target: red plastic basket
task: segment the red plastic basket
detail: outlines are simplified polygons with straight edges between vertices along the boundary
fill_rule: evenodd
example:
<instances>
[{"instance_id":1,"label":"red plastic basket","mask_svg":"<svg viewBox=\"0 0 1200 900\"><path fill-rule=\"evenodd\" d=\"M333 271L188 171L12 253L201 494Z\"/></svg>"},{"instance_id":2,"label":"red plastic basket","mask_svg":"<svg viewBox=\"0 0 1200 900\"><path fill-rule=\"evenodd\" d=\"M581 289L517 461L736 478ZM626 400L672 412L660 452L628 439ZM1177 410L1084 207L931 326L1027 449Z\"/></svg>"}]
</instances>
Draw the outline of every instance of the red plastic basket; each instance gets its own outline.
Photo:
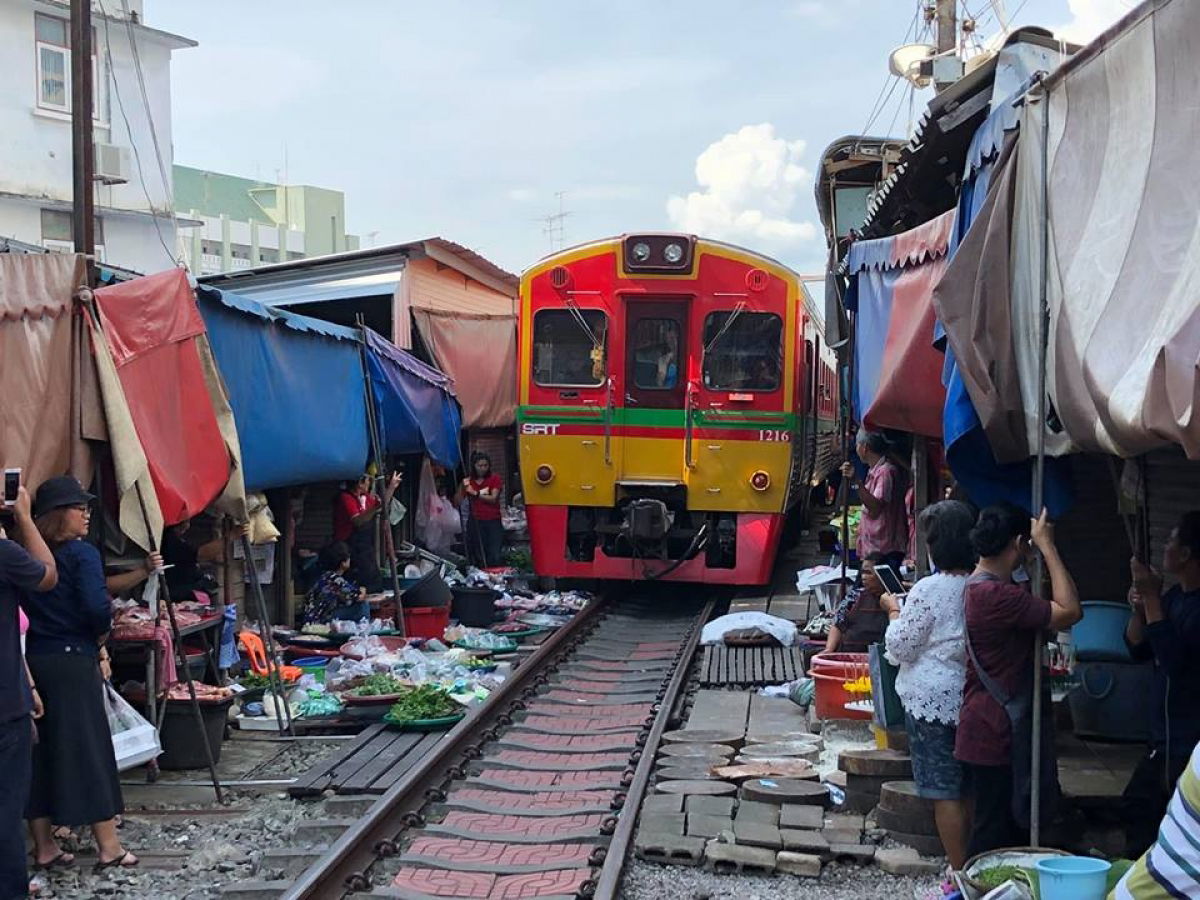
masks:
<instances>
[{"instance_id":1,"label":"red plastic basket","mask_svg":"<svg viewBox=\"0 0 1200 900\"><path fill-rule=\"evenodd\" d=\"M404 615L405 633L408 637L431 638L442 639L450 619L450 606L433 607L404 608Z\"/></svg>"}]
</instances>

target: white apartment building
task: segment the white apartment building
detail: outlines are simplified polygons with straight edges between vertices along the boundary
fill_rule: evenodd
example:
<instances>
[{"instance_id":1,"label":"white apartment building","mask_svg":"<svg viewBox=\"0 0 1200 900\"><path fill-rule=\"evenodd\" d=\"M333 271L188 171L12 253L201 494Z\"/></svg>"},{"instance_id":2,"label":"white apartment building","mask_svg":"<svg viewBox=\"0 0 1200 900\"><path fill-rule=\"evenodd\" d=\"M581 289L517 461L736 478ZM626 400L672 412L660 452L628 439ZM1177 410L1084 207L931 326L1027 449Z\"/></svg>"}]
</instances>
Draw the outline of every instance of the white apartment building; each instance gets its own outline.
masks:
<instances>
[{"instance_id":1,"label":"white apartment building","mask_svg":"<svg viewBox=\"0 0 1200 900\"><path fill-rule=\"evenodd\" d=\"M171 58L173 51L197 46L194 41L147 26L142 20L142 0L96 0L93 4L95 101L93 115L96 162L95 204L97 256L103 261L147 274L174 266L179 251L172 195ZM52 0L0 0L0 53L8 76L0 97L0 236L54 249L72 249L72 156L69 3Z\"/></svg>"}]
</instances>

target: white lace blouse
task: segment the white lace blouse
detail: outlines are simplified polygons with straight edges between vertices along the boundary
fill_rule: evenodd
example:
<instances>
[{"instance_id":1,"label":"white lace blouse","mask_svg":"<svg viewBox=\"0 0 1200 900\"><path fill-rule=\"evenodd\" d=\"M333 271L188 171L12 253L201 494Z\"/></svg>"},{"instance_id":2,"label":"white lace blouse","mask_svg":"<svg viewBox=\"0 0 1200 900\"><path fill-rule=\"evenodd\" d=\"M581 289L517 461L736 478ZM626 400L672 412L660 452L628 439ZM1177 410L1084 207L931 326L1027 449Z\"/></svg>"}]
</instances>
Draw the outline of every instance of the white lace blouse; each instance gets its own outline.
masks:
<instances>
[{"instance_id":1,"label":"white lace blouse","mask_svg":"<svg viewBox=\"0 0 1200 900\"><path fill-rule=\"evenodd\" d=\"M966 671L964 598L967 576L938 573L920 580L908 594L900 615L889 624L885 635L886 657L900 668L895 688L906 711L915 718L957 725Z\"/></svg>"}]
</instances>

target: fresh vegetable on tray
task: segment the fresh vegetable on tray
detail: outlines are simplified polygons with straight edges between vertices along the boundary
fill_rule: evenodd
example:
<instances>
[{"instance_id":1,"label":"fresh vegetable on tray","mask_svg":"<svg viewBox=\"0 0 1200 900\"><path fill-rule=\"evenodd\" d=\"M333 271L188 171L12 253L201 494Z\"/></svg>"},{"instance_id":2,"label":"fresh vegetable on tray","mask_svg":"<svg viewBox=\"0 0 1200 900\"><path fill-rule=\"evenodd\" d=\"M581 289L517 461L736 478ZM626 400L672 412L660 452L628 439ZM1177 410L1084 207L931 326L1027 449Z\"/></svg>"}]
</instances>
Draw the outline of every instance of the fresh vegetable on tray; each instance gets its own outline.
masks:
<instances>
[{"instance_id":1,"label":"fresh vegetable on tray","mask_svg":"<svg viewBox=\"0 0 1200 900\"><path fill-rule=\"evenodd\" d=\"M389 711L389 716L396 721L405 721L435 719L456 715L462 712L462 707L448 695L443 688L427 684L405 690L403 697L394 704Z\"/></svg>"},{"instance_id":2,"label":"fresh vegetable on tray","mask_svg":"<svg viewBox=\"0 0 1200 900\"><path fill-rule=\"evenodd\" d=\"M361 684L347 692L351 695L361 697L390 695L403 693L409 689L409 685L388 674L381 674L377 673L366 677Z\"/></svg>"}]
</instances>

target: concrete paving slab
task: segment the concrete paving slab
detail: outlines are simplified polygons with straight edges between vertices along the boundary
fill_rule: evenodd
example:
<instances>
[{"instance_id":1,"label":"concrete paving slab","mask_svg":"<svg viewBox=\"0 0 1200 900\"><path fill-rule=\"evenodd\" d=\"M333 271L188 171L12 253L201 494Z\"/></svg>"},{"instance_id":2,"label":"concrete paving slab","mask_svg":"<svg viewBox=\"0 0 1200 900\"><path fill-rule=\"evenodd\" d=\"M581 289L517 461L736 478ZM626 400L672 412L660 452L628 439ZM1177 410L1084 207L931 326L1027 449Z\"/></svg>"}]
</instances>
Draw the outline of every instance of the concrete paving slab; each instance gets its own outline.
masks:
<instances>
[{"instance_id":1,"label":"concrete paving slab","mask_svg":"<svg viewBox=\"0 0 1200 900\"><path fill-rule=\"evenodd\" d=\"M779 823L781 827L804 829L819 830L824 827L826 816L821 807L807 804L783 804L779 809Z\"/></svg>"},{"instance_id":2,"label":"concrete paving slab","mask_svg":"<svg viewBox=\"0 0 1200 900\"><path fill-rule=\"evenodd\" d=\"M750 707L753 695L744 692L732 691L700 690L695 693L687 724L687 729L738 731L745 734Z\"/></svg>"},{"instance_id":3,"label":"concrete paving slab","mask_svg":"<svg viewBox=\"0 0 1200 900\"><path fill-rule=\"evenodd\" d=\"M689 814L720 816L732 818L735 804L734 798L730 797L695 796L686 797L685 808Z\"/></svg>"},{"instance_id":4,"label":"concrete paving slab","mask_svg":"<svg viewBox=\"0 0 1200 900\"><path fill-rule=\"evenodd\" d=\"M778 825L780 815L780 807L774 804L750 800L741 800L738 805L737 812L735 817L737 821L752 822L770 825Z\"/></svg>"},{"instance_id":5,"label":"concrete paving slab","mask_svg":"<svg viewBox=\"0 0 1200 900\"><path fill-rule=\"evenodd\" d=\"M733 826L733 832L737 843L742 845L762 847L779 851L783 846L780 829L776 826L753 821L734 821Z\"/></svg>"},{"instance_id":6,"label":"concrete paving slab","mask_svg":"<svg viewBox=\"0 0 1200 900\"><path fill-rule=\"evenodd\" d=\"M733 831L734 822L729 817L688 813L687 818L687 829L686 833L690 836L706 838L716 838L726 832Z\"/></svg>"},{"instance_id":7,"label":"concrete paving slab","mask_svg":"<svg viewBox=\"0 0 1200 900\"><path fill-rule=\"evenodd\" d=\"M656 813L648 814L644 813L639 817L638 830L647 833L654 833L678 835L686 834L686 815L682 813Z\"/></svg>"},{"instance_id":8,"label":"concrete paving slab","mask_svg":"<svg viewBox=\"0 0 1200 900\"><path fill-rule=\"evenodd\" d=\"M661 813L682 813L684 809L684 796L675 794L649 794L644 797L641 809L642 815Z\"/></svg>"},{"instance_id":9,"label":"concrete paving slab","mask_svg":"<svg viewBox=\"0 0 1200 900\"><path fill-rule=\"evenodd\" d=\"M750 696L748 734L756 735L787 735L807 733L811 731L804 709L786 698L765 697L755 694Z\"/></svg>"},{"instance_id":10,"label":"concrete paving slab","mask_svg":"<svg viewBox=\"0 0 1200 900\"><path fill-rule=\"evenodd\" d=\"M823 858L829 856L830 847L829 843L820 832L807 830L780 828L780 836L785 850L817 855Z\"/></svg>"}]
</instances>

